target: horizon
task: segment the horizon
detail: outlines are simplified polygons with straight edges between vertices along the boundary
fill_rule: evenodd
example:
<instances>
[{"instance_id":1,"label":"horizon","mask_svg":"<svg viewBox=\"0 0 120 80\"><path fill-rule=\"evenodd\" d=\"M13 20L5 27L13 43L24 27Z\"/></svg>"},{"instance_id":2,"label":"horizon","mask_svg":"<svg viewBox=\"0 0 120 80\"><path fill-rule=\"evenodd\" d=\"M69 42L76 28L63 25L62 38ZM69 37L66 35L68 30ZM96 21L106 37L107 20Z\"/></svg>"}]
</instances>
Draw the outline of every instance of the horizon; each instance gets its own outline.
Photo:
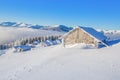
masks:
<instances>
[{"instance_id":1,"label":"horizon","mask_svg":"<svg viewBox=\"0 0 120 80\"><path fill-rule=\"evenodd\" d=\"M21 22L30 24L47 25L64 25L68 26L73 27L77 25L81 26L92 27L96 29L100 29L115 30L120 30L120 11L119 7L120 7L119 3L120 1L115 0L108 1L110 0L103 0L99 1L93 0L73 0L75 1L69 0L51 0L53 1L47 0L43 0L45 1L39 0L32 0L28 1L22 0L2 0L4 1L0 1L0 3L3 3L0 6L1 11L0 12L0 22L7 22L5 21L14 22Z\"/></svg>"}]
</instances>

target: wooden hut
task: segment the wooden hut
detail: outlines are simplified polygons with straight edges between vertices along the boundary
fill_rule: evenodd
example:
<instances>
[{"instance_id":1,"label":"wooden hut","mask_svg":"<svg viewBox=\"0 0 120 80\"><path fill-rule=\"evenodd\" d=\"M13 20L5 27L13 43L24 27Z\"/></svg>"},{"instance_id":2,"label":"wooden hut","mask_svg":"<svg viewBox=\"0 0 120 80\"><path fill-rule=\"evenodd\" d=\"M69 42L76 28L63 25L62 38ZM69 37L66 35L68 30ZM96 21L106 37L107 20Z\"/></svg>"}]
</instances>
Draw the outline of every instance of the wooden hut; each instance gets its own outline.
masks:
<instances>
[{"instance_id":1,"label":"wooden hut","mask_svg":"<svg viewBox=\"0 0 120 80\"><path fill-rule=\"evenodd\" d=\"M101 45L107 46L107 44L105 42L107 38L108 37L104 36L104 34L95 30L95 29L88 27L84 27L78 26L76 27L72 30L66 34L64 35L63 36L63 40L62 38L63 45L64 47L68 45L72 45L82 43L88 44L92 44L96 47L100 47L98 46Z\"/></svg>"},{"instance_id":2,"label":"wooden hut","mask_svg":"<svg viewBox=\"0 0 120 80\"><path fill-rule=\"evenodd\" d=\"M14 46L14 51L16 52L20 52L27 51L31 50L31 46L23 45L21 46Z\"/></svg>"}]
</instances>

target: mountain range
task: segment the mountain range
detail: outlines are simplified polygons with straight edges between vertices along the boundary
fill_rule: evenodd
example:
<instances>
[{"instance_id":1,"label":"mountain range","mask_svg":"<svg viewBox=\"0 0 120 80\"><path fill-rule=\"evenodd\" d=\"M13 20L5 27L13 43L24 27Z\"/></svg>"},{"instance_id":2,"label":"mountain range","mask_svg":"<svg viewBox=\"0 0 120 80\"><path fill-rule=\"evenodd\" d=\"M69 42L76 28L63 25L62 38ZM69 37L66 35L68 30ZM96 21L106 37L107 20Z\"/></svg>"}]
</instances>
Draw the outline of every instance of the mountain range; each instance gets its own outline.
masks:
<instances>
[{"instance_id":1,"label":"mountain range","mask_svg":"<svg viewBox=\"0 0 120 80\"><path fill-rule=\"evenodd\" d=\"M36 25L24 23L10 22L1 22L0 25L2 27L15 27L22 28L23 27L35 29L49 30L50 30L64 32L68 32L73 29L73 27L69 27L64 25L60 25L50 26L45 26L34 24Z\"/></svg>"}]
</instances>

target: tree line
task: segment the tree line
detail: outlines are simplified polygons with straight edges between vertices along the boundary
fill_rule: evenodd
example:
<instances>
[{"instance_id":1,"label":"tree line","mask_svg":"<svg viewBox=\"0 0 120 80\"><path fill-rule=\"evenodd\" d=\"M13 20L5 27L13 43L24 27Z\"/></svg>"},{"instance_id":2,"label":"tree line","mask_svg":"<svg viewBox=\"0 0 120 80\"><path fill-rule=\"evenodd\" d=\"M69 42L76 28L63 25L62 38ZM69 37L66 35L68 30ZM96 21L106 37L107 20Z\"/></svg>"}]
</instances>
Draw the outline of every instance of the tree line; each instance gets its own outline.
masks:
<instances>
[{"instance_id":1,"label":"tree line","mask_svg":"<svg viewBox=\"0 0 120 80\"><path fill-rule=\"evenodd\" d=\"M17 40L14 41L7 44L4 44L0 45L0 50L2 50L14 47L15 46L19 46L23 45L32 44L35 42L33 41L38 41L42 43L44 43L44 41L49 40L56 40L60 38L61 36L62 35L55 36L51 35L53 36L45 36L35 37L29 38L31 37L24 38Z\"/></svg>"}]
</instances>

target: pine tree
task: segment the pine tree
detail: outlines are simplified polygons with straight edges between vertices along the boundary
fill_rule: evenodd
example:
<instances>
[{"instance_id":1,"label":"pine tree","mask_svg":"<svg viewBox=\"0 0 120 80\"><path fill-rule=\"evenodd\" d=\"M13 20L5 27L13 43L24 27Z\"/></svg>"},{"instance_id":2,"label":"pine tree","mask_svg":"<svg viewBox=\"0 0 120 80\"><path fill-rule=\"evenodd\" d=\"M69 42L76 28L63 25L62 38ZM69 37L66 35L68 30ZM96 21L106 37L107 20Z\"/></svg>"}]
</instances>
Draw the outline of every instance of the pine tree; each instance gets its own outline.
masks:
<instances>
[{"instance_id":1,"label":"pine tree","mask_svg":"<svg viewBox=\"0 0 120 80\"><path fill-rule=\"evenodd\" d=\"M45 36L45 40L48 40L48 36Z\"/></svg>"},{"instance_id":2,"label":"pine tree","mask_svg":"<svg viewBox=\"0 0 120 80\"><path fill-rule=\"evenodd\" d=\"M42 42L42 37L39 37L40 42Z\"/></svg>"},{"instance_id":3,"label":"pine tree","mask_svg":"<svg viewBox=\"0 0 120 80\"><path fill-rule=\"evenodd\" d=\"M2 50L2 45L0 45L0 50Z\"/></svg>"}]
</instances>

